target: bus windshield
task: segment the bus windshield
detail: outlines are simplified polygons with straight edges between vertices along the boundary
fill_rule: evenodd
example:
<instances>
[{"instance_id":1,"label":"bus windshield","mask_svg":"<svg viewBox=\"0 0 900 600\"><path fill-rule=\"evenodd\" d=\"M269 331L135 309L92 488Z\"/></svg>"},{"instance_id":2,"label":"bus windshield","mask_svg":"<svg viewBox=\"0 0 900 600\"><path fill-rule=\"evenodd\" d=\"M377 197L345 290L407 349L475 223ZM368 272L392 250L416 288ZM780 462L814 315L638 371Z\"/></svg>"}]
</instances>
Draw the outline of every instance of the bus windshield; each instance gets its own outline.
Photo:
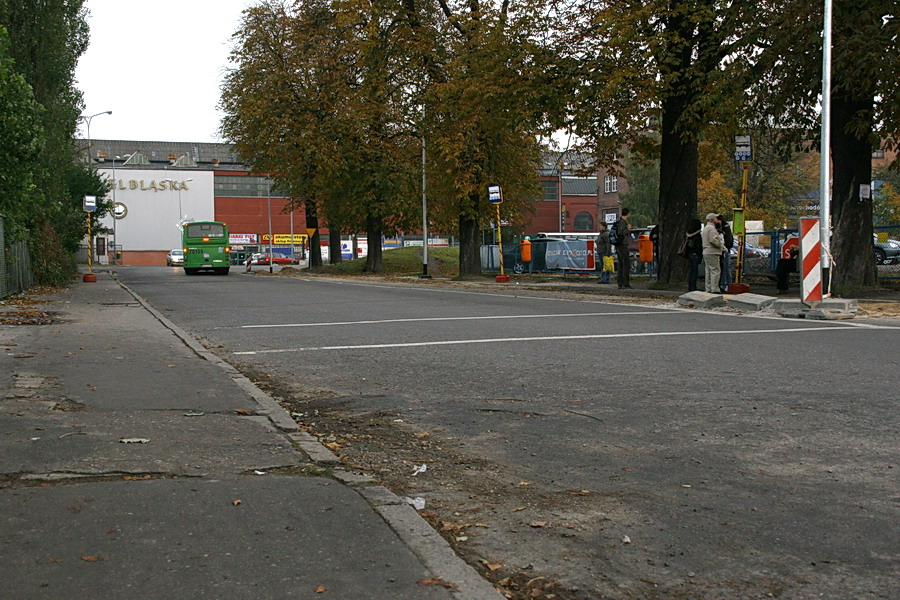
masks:
<instances>
[{"instance_id":1,"label":"bus windshield","mask_svg":"<svg viewBox=\"0 0 900 600\"><path fill-rule=\"evenodd\" d=\"M207 222L209 223L190 223L185 226L185 233L187 238L225 238L225 227L223 223Z\"/></svg>"}]
</instances>

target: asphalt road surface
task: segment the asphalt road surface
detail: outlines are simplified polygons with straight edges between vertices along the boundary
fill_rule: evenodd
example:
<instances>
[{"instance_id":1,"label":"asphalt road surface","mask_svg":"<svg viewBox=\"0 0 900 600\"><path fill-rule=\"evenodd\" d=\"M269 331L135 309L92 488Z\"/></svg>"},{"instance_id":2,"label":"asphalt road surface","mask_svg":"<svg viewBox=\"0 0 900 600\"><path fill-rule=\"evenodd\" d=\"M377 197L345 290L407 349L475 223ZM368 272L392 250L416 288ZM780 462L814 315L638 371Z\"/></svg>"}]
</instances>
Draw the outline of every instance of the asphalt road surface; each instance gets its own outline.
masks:
<instances>
[{"instance_id":1,"label":"asphalt road surface","mask_svg":"<svg viewBox=\"0 0 900 600\"><path fill-rule=\"evenodd\" d=\"M900 322L809 321L679 309L670 304L608 302L594 297L444 285L240 274L186 277L179 268L121 268L119 278L173 320L293 407L296 418L339 450L349 462L371 471L400 493L425 499L425 514L466 559L515 598L899 598L898 365ZM421 461L428 469L413 476Z\"/></svg>"}]
</instances>

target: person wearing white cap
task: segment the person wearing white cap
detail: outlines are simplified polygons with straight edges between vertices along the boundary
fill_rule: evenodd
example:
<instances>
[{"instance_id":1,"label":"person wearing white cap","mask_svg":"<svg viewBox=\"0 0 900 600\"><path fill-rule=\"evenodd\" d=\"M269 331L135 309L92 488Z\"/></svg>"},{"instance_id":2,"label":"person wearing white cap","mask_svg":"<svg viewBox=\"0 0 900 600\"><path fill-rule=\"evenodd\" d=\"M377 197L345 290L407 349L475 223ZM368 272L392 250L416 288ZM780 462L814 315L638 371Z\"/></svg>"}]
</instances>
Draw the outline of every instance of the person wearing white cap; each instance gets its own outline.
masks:
<instances>
[{"instance_id":1,"label":"person wearing white cap","mask_svg":"<svg viewBox=\"0 0 900 600\"><path fill-rule=\"evenodd\" d=\"M717 230L716 225L718 221L718 217L716 213L709 213L706 217L706 223L702 232L703 258L705 266L705 292L722 294L719 285L721 270L720 258L724 249L724 239L721 233Z\"/></svg>"}]
</instances>

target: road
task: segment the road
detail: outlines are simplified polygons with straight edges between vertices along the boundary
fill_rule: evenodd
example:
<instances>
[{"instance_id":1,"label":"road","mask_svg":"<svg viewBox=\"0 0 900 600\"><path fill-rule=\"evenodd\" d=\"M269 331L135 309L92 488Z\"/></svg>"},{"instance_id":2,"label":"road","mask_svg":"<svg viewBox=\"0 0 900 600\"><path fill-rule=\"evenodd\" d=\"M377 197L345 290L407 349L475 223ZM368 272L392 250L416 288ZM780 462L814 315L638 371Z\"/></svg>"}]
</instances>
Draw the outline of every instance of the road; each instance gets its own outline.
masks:
<instances>
[{"instance_id":1,"label":"road","mask_svg":"<svg viewBox=\"0 0 900 600\"><path fill-rule=\"evenodd\" d=\"M515 598L741 598L898 597L898 512L897 385L899 329L881 322L812 322L677 309L671 305L601 301L595 297L445 285L251 275L185 277L179 269L138 267L119 270L122 281L269 391L349 463L374 474L400 494L425 499L424 515L452 542L460 554Z\"/></svg>"}]
</instances>

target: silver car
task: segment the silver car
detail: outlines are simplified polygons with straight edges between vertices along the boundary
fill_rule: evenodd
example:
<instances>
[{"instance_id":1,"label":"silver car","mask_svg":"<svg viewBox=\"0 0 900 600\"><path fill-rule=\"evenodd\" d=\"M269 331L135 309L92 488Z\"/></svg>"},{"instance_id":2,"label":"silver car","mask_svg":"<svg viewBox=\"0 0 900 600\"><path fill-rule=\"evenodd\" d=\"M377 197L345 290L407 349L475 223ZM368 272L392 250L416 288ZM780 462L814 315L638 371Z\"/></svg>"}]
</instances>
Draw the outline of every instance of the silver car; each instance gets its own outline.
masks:
<instances>
[{"instance_id":1,"label":"silver car","mask_svg":"<svg viewBox=\"0 0 900 600\"><path fill-rule=\"evenodd\" d=\"M183 250L179 248L180 249L173 249L168 252L166 258L166 266L179 266L183 265L184 261L184 255Z\"/></svg>"}]
</instances>

